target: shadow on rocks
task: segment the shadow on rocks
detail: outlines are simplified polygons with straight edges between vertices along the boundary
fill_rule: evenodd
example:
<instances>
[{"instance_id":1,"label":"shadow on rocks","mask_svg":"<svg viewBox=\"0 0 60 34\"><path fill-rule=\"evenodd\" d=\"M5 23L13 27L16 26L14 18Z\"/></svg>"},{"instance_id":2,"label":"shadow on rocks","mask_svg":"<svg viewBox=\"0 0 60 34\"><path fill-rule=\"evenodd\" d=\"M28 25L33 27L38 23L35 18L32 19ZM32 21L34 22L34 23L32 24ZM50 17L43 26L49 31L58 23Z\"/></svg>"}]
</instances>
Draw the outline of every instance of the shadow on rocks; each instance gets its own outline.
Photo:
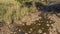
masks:
<instances>
[{"instance_id":1,"label":"shadow on rocks","mask_svg":"<svg viewBox=\"0 0 60 34\"><path fill-rule=\"evenodd\" d=\"M60 13L60 4L59 3L51 5L47 6L49 5L43 5L42 3L36 2L35 4L36 8L40 8L37 10L40 10L46 12L51 12L56 13Z\"/></svg>"}]
</instances>

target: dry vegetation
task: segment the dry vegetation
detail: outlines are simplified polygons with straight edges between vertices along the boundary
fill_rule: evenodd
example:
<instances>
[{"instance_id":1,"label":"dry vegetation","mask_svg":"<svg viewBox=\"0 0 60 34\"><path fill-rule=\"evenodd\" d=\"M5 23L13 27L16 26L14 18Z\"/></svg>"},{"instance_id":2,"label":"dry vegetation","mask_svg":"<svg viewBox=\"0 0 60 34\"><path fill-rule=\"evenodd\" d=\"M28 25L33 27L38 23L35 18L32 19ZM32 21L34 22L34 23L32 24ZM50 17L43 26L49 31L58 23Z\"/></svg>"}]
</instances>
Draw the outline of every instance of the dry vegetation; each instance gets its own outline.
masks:
<instances>
[{"instance_id":1,"label":"dry vegetation","mask_svg":"<svg viewBox=\"0 0 60 34\"><path fill-rule=\"evenodd\" d=\"M17 0L15 1L15 0L0 0L0 13L1 15L0 15L0 21L2 21L2 20L5 21L7 24L10 24L12 22L12 20L16 21L17 20L23 17L22 16L24 16L26 14L30 13L30 12L34 12L35 9L34 9L34 7L31 6L29 9L28 7L24 7L24 4L25 2L30 2L26 0ZM37 0L37 3L39 0ZM21 7L22 5L23 7ZM31 11L31 10L33 10ZM31 0L30 0L31 1ZM36 1L35 1L36 2ZM29 11L30 11L30 12Z\"/></svg>"},{"instance_id":2,"label":"dry vegetation","mask_svg":"<svg viewBox=\"0 0 60 34\"><path fill-rule=\"evenodd\" d=\"M47 1L44 0L0 0L0 34L24 34L25 32L26 34L58 34L58 32L60 32L60 27L59 26L60 26L60 18L56 16L56 14L52 14L48 12L43 12L43 11L40 11L35 7L35 4L34 4L35 2L39 2L42 3L42 4L47 5ZM30 3L31 4L31 6L27 4L25 4L26 2L32 2ZM59 14L58 15L60 16ZM32 4L31 3L32 3Z\"/></svg>"}]
</instances>

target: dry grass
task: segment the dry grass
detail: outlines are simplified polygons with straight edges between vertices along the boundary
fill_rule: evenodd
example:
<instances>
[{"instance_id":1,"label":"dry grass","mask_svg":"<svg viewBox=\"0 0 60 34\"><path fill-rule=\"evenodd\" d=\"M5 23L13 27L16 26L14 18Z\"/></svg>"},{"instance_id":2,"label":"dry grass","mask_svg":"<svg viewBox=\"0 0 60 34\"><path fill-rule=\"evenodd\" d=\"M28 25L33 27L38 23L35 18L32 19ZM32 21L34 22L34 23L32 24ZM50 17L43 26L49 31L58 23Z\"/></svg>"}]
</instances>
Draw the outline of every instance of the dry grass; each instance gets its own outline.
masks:
<instances>
[{"instance_id":1,"label":"dry grass","mask_svg":"<svg viewBox=\"0 0 60 34\"><path fill-rule=\"evenodd\" d=\"M0 5L1 8L0 9L2 9L2 10L0 10L0 12L2 12L2 13L5 12L5 11L1 11L4 10L5 7L6 12L4 15L2 14L2 15L0 15L0 20L4 20L7 24L10 24L12 22L12 17L15 20L19 19L22 15L26 14L28 11L27 11L28 9L25 7L24 8L20 8L20 3L14 0L0 0L0 2L2 5ZM1 6L3 6L1 7ZM3 8L2 8L3 7Z\"/></svg>"}]
</instances>

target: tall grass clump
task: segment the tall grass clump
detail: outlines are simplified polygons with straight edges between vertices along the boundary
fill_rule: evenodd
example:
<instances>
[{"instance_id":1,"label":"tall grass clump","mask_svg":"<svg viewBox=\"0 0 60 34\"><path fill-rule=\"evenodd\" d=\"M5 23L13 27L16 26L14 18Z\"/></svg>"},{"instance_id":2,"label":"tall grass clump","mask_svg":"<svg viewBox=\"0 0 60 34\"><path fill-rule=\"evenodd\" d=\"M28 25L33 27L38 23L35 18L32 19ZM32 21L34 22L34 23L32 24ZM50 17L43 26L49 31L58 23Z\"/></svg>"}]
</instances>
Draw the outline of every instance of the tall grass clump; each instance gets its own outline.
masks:
<instances>
[{"instance_id":1,"label":"tall grass clump","mask_svg":"<svg viewBox=\"0 0 60 34\"><path fill-rule=\"evenodd\" d=\"M0 21L3 21L1 20L6 21L4 22L8 24L12 23L12 20L16 21L23 16L28 13L28 8L24 7L21 8L20 6L22 5L18 2L14 0L0 0Z\"/></svg>"},{"instance_id":2,"label":"tall grass clump","mask_svg":"<svg viewBox=\"0 0 60 34\"><path fill-rule=\"evenodd\" d=\"M25 7L28 5L25 5L25 2L37 2L41 2L41 0L33 0L35 1L31 0L0 0L0 21L3 21L1 20L6 21L4 22L8 24L12 23L12 19L14 21L19 21L17 20L23 17L23 16L30 13L31 11L32 10L28 9L32 7L33 10L34 7L33 6L29 7ZM35 3L31 3L33 4ZM35 11L34 9L33 11Z\"/></svg>"}]
</instances>

